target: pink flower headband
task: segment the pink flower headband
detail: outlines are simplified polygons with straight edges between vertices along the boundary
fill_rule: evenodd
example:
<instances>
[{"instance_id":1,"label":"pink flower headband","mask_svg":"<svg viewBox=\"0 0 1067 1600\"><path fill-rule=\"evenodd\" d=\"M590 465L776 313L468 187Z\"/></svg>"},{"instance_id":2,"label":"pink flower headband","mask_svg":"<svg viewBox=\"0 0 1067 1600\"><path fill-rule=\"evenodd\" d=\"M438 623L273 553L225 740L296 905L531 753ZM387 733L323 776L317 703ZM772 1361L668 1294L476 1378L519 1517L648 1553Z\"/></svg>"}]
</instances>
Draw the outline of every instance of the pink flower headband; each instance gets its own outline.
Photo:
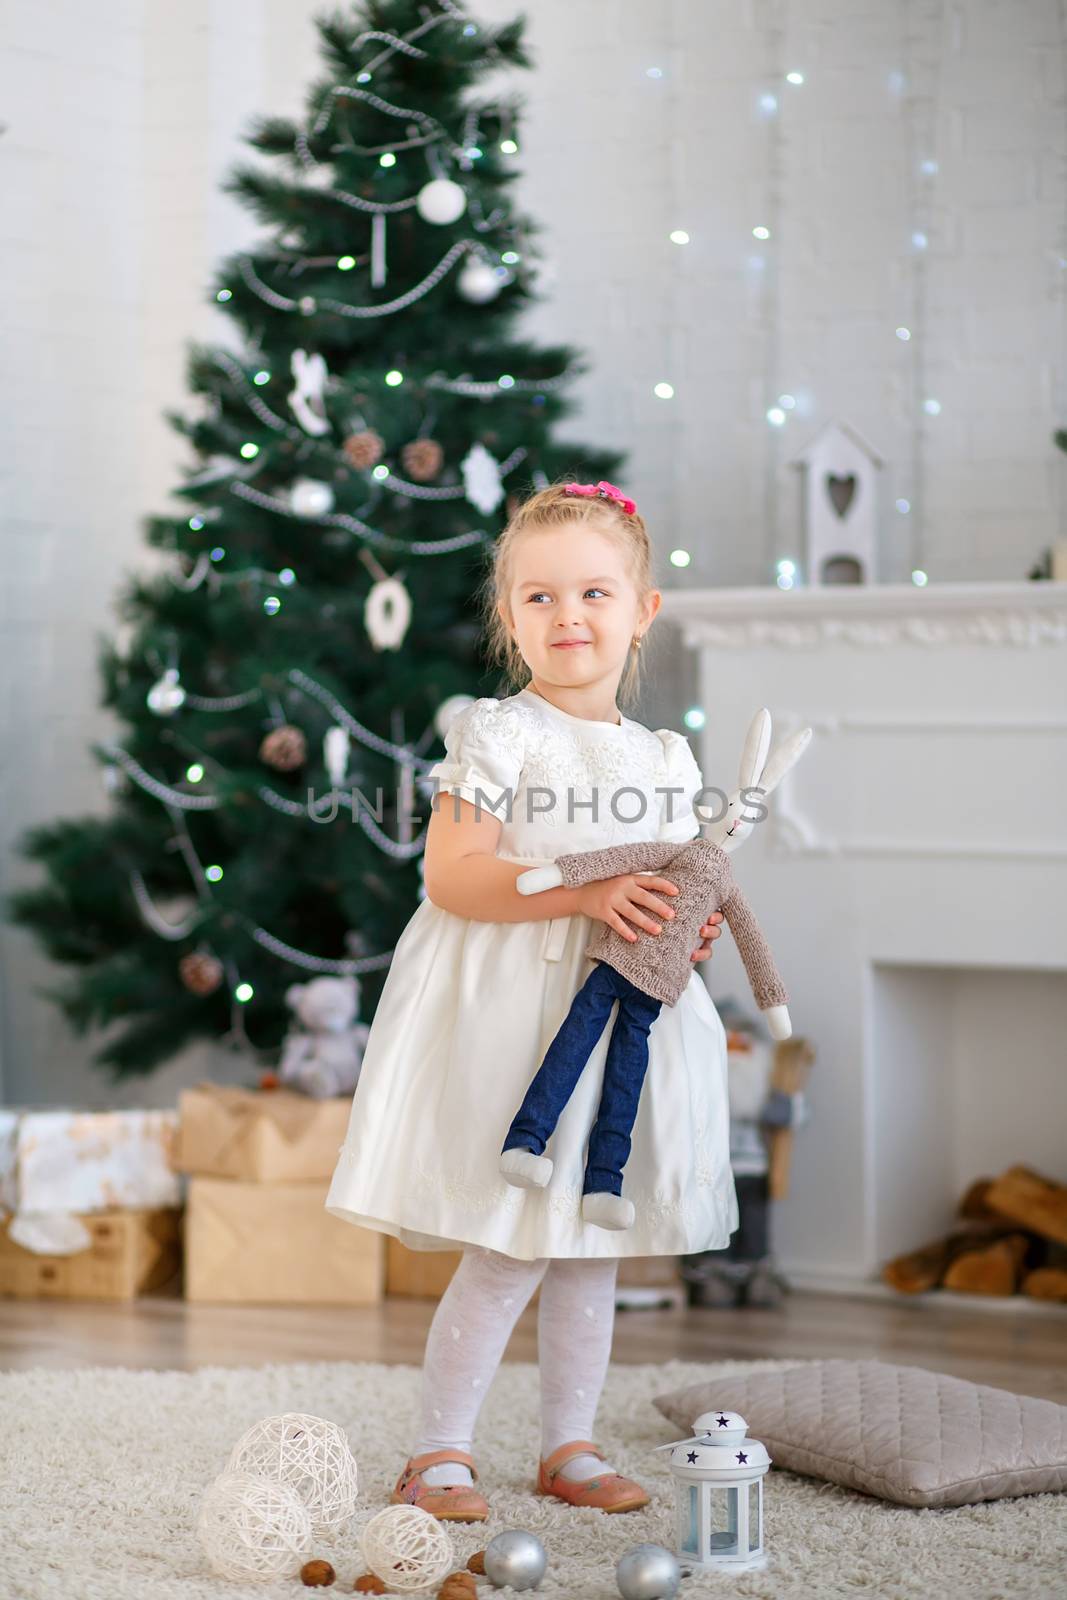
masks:
<instances>
[{"instance_id":1,"label":"pink flower headband","mask_svg":"<svg viewBox=\"0 0 1067 1600\"><path fill-rule=\"evenodd\" d=\"M614 500L620 504L624 512L633 515L636 511L636 505L633 500L623 495L622 491L608 482L602 480L595 484L567 483L563 487L565 493L594 497L605 497Z\"/></svg>"}]
</instances>

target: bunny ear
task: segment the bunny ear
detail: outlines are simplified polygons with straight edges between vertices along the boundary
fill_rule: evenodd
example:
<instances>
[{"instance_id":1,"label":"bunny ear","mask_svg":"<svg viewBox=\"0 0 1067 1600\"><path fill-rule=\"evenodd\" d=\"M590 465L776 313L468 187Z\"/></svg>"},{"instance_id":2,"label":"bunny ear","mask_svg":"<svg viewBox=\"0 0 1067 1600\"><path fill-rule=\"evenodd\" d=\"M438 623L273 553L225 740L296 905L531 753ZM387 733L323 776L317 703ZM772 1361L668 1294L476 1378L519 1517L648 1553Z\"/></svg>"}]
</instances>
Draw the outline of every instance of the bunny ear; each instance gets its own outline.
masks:
<instances>
[{"instance_id":1,"label":"bunny ear","mask_svg":"<svg viewBox=\"0 0 1067 1600\"><path fill-rule=\"evenodd\" d=\"M771 737L771 717L767 708L762 708L754 717L750 725L743 750L740 765L739 788L743 790L759 784Z\"/></svg>"},{"instance_id":2,"label":"bunny ear","mask_svg":"<svg viewBox=\"0 0 1067 1600\"><path fill-rule=\"evenodd\" d=\"M777 746L766 765L759 785L765 794L772 792L781 780L802 755L812 737L812 728L808 727L792 735Z\"/></svg>"}]
</instances>

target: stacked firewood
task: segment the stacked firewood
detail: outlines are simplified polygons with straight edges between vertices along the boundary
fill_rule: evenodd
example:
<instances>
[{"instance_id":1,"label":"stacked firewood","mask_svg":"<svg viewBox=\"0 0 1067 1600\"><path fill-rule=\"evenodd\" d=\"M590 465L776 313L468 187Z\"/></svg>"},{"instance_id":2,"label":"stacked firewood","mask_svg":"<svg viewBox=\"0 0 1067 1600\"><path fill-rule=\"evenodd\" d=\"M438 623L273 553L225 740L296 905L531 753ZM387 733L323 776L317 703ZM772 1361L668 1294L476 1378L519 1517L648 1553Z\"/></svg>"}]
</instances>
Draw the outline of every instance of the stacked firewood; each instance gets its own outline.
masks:
<instances>
[{"instance_id":1,"label":"stacked firewood","mask_svg":"<svg viewBox=\"0 0 1067 1600\"><path fill-rule=\"evenodd\" d=\"M1020 1293L1038 1299L1067 1303L1067 1188L1022 1165L1009 1168L998 1179L983 1178L970 1185L957 1211L963 1224L944 1237L888 1262L883 1269L884 1282L904 1293L917 1293L939 1287L960 1292L996 1296Z\"/></svg>"}]
</instances>

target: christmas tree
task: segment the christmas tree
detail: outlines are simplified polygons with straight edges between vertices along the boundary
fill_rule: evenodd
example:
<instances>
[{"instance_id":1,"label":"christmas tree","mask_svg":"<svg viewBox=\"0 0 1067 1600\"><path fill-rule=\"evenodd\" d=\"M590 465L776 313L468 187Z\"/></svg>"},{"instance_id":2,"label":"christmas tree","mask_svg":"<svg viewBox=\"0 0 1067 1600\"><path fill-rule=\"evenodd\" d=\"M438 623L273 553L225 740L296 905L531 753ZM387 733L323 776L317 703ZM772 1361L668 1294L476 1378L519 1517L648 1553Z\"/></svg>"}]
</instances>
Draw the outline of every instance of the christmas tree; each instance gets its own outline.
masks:
<instances>
[{"instance_id":1,"label":"christmas tree","mask_svg":"<svg viewBox=\"0 0 1067 1600\"><path fill-rule=\"evenodd\" d=\"M113 741L92 745L108 792L106 815L49 821L27 832L20 848L44 869L44 881L13 894L8 909L69 972L41 992L60 1006L77 1033L107 1030L93 1060L116 1080L148 1072L197 1039L214 1039L265 1069L275 1064L290 1020L286 988L319 973L358 978L362 1021L371 1020L396 940L424 892L419 872L433 784L425 782L451 714L468 698L506 689L485 657L480 596L494 542L517 500L563 473L592 480L617 474L621 455L552 440L552 427L573 410L565 389L583 367L572 348L523 343L514 325L534 295L535 227L507 203L517 173L519 102L472 92L487 74L532 65L523 45L524 18L490 31L449 0L377 0L317 20L325 75L309 89L305 119L260 118L245 138L261 159L233 170L225 184L266 227L260 243L223 261L209 294L236 325L231 345L186 347L196 416L165 413L194 453L171 514L146 518L145 538L168 556L168 571L129 577L117 603L126 641L98 640L102 698L122 728Z\"/></svg>"}]
</instances>

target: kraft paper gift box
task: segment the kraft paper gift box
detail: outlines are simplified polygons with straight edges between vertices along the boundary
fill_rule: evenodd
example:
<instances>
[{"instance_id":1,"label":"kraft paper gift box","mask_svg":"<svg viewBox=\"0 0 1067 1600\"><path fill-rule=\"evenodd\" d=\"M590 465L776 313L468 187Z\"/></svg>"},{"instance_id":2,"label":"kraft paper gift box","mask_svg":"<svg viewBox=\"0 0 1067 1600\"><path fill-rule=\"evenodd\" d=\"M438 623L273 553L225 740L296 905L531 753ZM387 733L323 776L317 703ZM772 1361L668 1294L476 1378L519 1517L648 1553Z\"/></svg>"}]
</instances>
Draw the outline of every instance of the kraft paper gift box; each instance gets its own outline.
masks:
<instances>
[{"instance_id":1,"label":"kraft paper gift box","mask_svg":"<svg viewBox=\"0 0 1067 1600\"><path fill-rule=\"evenodd\" d=\"M194 1176L189 1181L185 1226L185 1294L186 1300L272 1304L312 1303L362 1306L380 1301L384 1295L385 1255L383 1234L334 1217L324 1209L330 1182L325 1179L312 1183L267 1183Z\"/></svg>"},{"instance_id":2,"label":"kraft paper gift box","mask_svg":"<svg viewBox=\"0 0 1067 1600\"><path fill-rule=\"evenodd\" d=\"M6 1236L26 1249L49 1255L73 1254L89 1248L90 1236L83 1219L84 1214L125 1209L175 1208L181 1205L183 1180L173 1171L172 1154L177 1125L176 1110L93 1110L6 1108L0 1110L0 1219L11 1214Z\"/></svg>"},{"instance_id":3,"label":"kraft paper gift box","mask_svg":"<svg viewBox=\"0 0 1067 1600\"><path fill-rule=\"evenodd\" d=\"M174 1163L178 1171L193 1175L263 1182L324 1180L331 1178L348 1126L352 1103L351 1095L320 1100L282 1088L262 1091L205 1082L179 1093L179 1131Z\"/></svg>"},{"instance_id":4,"label":"kraft paper gift box","mask_svg":"<svg viewBox=\"0 0 1067 1600\"><path fill-rule=\"evenodd\" d=\"M179 1273L181 1264L181 1211L176 1208L99 1211L74 1219L85 1231L89 1244L75 1253L47 1253L18 1244L11 1236L13 1217L0 1224L0 1298L57 1298L106 1301L130 1301L140 1295L167 1285Z\"/></svg>"}]
</instances>

